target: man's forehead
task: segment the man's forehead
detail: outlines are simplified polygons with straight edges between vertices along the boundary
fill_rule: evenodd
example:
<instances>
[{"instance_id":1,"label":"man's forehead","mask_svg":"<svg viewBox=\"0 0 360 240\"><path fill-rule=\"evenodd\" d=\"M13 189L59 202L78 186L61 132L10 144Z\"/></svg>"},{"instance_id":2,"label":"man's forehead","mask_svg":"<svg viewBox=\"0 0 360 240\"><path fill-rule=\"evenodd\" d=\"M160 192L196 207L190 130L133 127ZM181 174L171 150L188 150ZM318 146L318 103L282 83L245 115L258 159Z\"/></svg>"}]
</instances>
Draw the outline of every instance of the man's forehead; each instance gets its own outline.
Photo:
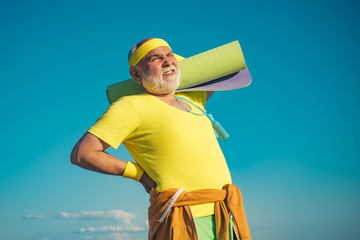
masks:
<instances>
[{"instance_id":1,"label":"man's forehead","mask_svg":"<svg viewBox=\"0 0 360 240\"><path fill-rule=\"evenodd\" d=\"M166 55L170 53L173 53L172 50L167 47L163 46L159 47L158 47L148 52L141 60L141 62L145 62L149 60L153 56L157 56Z\"/></svg>"},{"instance_id":2,"label":"man's forehead","mask_svg":"<svg viewBox=\"0 0 360 240\"><path fill-rule=\"evenodd\" d=\"M153 55L162 54L172 53L172 50L165 46L160 46L162 47L158 47L148 52L145 56L145 57Z\"/></svg>"}]
</instances>

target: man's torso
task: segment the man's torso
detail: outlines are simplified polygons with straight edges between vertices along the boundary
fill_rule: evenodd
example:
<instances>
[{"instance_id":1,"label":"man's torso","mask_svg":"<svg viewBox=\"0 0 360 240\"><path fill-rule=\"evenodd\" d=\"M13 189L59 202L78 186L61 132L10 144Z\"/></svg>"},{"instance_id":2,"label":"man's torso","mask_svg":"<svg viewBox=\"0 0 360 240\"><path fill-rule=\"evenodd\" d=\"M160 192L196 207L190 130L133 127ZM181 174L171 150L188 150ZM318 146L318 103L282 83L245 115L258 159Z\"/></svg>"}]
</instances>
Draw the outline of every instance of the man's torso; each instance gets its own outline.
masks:
<instances>
[{"instance_id":1,"label":"man's torso","mask_svg":"<svg viewBox=\"0 0 360 240\"><path fill-rule=\"evenodd\" d=\"M205 115L201 116L177 109L148 94L141 94L120 99L105 113L89 131L96 136L116 148L121 141L137 162L157 184L157 190L166 190L170 188L179 188L189 191L201 189L220 189L226 184L231 183L231 178L228 167L213 130L210 122ZM195 92L191 93L180 93L181 96L187 98L199 106L203 108L206 100L203 92ZM192 207L195 217L205 216L213 213L213 205L209 204ZM191 106L194 113L202 113L196 107Z\"/></svg>"}]
</instances>

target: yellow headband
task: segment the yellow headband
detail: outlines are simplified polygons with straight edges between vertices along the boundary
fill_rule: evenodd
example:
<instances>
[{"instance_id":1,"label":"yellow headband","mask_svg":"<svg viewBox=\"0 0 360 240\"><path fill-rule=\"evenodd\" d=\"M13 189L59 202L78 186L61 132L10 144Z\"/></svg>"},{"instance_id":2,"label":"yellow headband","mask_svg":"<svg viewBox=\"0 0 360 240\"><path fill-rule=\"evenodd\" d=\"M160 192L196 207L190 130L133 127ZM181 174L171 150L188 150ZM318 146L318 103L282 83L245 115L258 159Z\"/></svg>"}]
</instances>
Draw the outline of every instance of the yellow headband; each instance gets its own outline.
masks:
<instances>
[{"instance_id":1,"label":"yellow headband","mask_svg":"<svg viewBox=\"0 0 360 240\"><path fill-rule=\"evenodd\" d=\"M168 47L171 51L171 49L168 43L161 39L155 38L146 42L139 47L131 56L129 60L129 66L131 67L136 66L136 65L147 53L156 48L166 46L164 47ZM175 58L179 61L183 60L184 58L180 56L175 54Z\"/></svg>"}]
</instances>

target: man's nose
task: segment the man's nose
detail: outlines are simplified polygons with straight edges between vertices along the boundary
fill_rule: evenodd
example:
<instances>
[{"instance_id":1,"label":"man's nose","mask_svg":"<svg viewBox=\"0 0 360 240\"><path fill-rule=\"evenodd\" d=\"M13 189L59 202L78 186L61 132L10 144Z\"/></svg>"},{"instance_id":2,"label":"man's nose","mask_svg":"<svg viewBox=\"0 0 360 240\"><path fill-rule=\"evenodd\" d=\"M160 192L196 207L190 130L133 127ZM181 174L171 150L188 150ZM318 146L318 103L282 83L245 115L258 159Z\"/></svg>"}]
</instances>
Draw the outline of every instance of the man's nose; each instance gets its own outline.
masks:
<instances>
[{"instance_id":1,"label":"man's nose","mask_svg":"<svg viewBox=\"0 0 360 240\"><path fill-rule=\"evenodd\" d=\"M163 67L167 67L173 64L172 61L172 59L166 56L165 55L163 62Z\"/></svg>"}]
</instances>

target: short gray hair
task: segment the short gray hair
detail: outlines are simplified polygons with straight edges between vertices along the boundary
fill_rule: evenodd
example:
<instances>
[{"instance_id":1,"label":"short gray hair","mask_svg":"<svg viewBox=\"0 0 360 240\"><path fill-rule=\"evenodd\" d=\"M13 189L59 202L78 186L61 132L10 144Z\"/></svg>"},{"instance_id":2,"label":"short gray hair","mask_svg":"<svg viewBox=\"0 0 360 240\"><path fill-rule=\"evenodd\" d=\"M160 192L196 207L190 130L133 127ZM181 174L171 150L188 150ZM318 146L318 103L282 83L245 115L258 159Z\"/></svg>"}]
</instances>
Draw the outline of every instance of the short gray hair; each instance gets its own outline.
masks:
<instances>
[{"instance_id":1,"label":"short gray hair","mask_svg":"<svg viewBox=\"0 0 360 240\"><path fill-rule=\"evenodd\" d=\"M141 45L150 40L154 38L147 38L143 40L133 46L130 50L128 54L128 61L129 61L131 57L134 53Z\"/></svg>"}]
</instances>

